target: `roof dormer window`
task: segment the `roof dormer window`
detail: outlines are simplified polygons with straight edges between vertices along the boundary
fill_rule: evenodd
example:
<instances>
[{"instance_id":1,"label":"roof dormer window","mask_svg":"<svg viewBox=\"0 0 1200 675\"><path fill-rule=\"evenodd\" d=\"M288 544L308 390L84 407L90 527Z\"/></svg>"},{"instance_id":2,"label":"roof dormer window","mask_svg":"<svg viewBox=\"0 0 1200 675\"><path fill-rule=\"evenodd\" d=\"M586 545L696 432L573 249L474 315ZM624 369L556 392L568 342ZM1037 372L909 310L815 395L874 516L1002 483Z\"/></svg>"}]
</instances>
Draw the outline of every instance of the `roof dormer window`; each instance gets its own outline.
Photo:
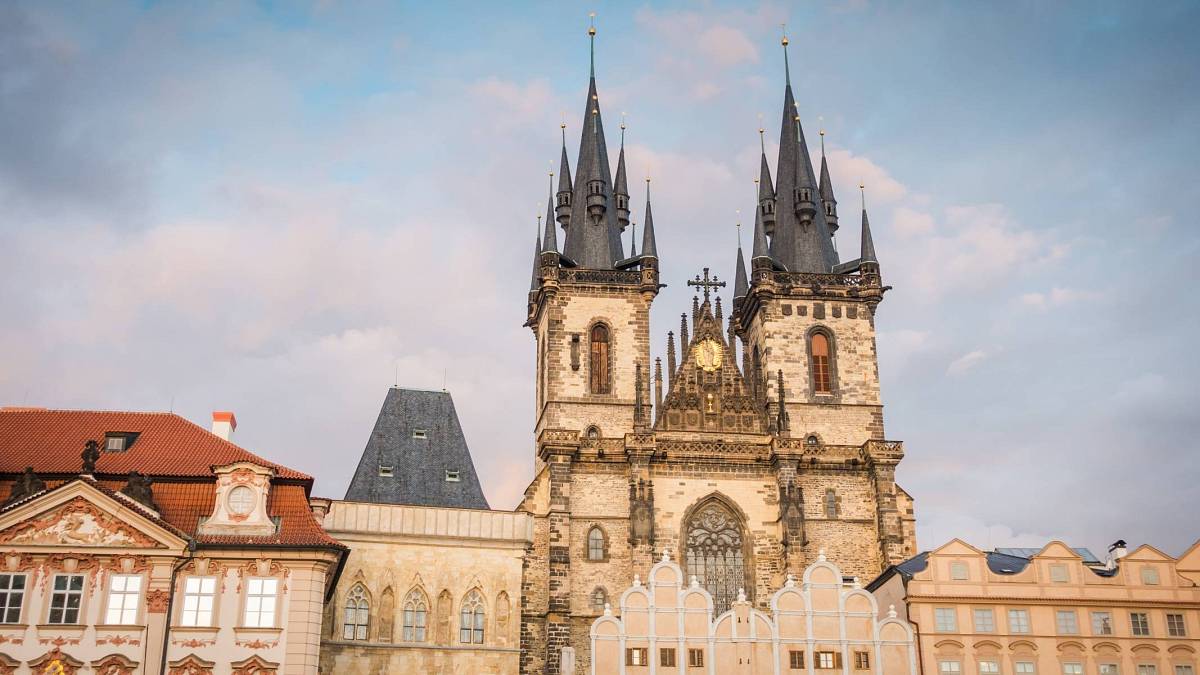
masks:
<instances>
[{"instance_id":1,"label":"roof dormer window","mask_svg":"<svg viewBox=\"0 0 1200 675\"><path fill-rule=\"evenodd\" d=\"M391 477L394 475L394 471L393 466L389 465L379 465L379 475L383 477Z\"/></svg>"},{"instance_id":2,"label":"roof dormer window","mask_svg":"<svg viewBox=\"0 0 1200 675\"><path fill-rule=\"evenodd\" d=\"M126 452L138 436L137 432L106 432L105 437L104 450L107 452Z\"/></svg>"},{"instance_id":3,"label":"roof dormer window","mask_svg":"<svg viewBox=\"0 0 1200 675\"><path fill-rule=\"evenodd\" d=\"M445 482L461 482L460 472L456 470L445 470Z\"/></svg>"},{"instance_id":4,"label":"roof dormer window","mask_svg":"<svg viewBox=\"0 0 1200 675\"><path fill-rule=\"evenodd\" d=\"M412 434L412 438L417 439L427 439L427 429L414 429Z\"/></svg>"}]
</instances>

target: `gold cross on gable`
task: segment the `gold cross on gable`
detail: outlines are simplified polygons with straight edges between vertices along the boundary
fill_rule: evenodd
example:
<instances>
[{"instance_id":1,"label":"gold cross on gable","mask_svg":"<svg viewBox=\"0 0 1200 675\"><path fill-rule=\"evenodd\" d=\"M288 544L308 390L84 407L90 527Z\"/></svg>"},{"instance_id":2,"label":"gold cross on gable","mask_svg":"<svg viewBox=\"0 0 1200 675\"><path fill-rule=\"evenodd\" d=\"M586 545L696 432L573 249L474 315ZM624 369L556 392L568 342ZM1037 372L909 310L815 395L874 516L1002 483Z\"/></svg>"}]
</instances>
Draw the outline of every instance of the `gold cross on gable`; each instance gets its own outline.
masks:
<instances>
[{"instance_id":1,"label":"gold cross on gable","mask_svg":"<svg viewBox=\"0 0 1200 675\"><path fill-rule=\"evenodd\" d=\"M703 289L704 298L706 302L709 300L710 290L726 286L726 282L718 280L717 275L709 276L710 269L706 267L703 270L703 280L699 274L692 280L687 281L687 285L697 287Z\"/></svg>"}]
</instances>

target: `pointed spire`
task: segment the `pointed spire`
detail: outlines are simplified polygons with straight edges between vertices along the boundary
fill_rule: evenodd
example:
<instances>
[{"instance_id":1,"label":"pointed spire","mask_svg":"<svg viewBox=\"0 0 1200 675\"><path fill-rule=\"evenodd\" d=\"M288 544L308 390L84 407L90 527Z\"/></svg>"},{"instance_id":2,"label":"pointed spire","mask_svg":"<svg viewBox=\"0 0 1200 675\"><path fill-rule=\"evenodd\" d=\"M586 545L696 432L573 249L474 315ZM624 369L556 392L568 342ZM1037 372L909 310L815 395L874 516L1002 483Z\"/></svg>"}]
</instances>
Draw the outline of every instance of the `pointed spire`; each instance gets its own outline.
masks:
<instances>
[{"instance_id":1,"label":"pointed spire","mask_svg":"<svg viewBox=\"0 0 1200 675\"><path fill-rule=\"evenodd\" d=\"M539 232L535 231L535 242L532 266L532 274L530 292L534 292L538 290L541 282L540 273L540 259L541 249ZM538 216L538 230L541 230L541 216Z\"/></svg>"},{"instance_id":2,"label":"pointed spire","mask_svg":"<svg viewBox=\"0 0 1200 675\"><path fill-rule=\"evenodd\" d=\"M581 267L592 269L613 269L616 262L624 258L613 188L594 71L594 47L595 27L593 21L588 31L591 44L592 64L582 126L580 148L572 190L569 223L575 227L568 227L563 253Z\"/></svg>"},{"instance_id":3,"label":"pointed spire","mask_svg":"<svg viewBox=\"0 0 1200 675\"><path fill-rule=\"evenodd\" d=\"M765 143L763 139L764 129L759 127L760 139L761 158L760 167L760 175L758 181L758 209L762 215L765 234L770 237L773 233L776 220L776 197L769 166L765 154Z\"/></svg>"},{"instance_id":4,"label":"pointed spire","mask_svg":"<svg viewBox=\"0 0 1200 675\"><path fill-rule=\"evenodd\" d=\"M635 364L635 400L634 421L635 427L639 427L643 426L643 379L642 364L639 362Z\"/></svg>"},{"instance_id":5,"label":"pointed spire","mask_svg":"<svg viewBox=\"0 0 1200 675\"><path fill-rule=\"evenodd\" d=\"M723 322L723 312L721 299L719 295L715 299L715 312L714 317L719 326Z\"/></svg>"},{"instance_id":6,"label":"pointed spire","mask_svg":"<svg viewBox=\"0 0 1200 675\"><path fill-rule=\"evenodd\" d=\"M753 234L752 253L752 259L751 264L753 265L755 260L762 259L770 259L770 250L763 220L762 208L756 209L756 214Z\"/></svg>"},{"instance_id":7,"label":"pointed spire","mask_svg":"<svg viewBox=\"0 0 1200 675\"><path fill-rule=\"evenodd\" d=\"M735 308L738 299L745 297L748 292L748 283L741 242L741 223L737 222L738 236L738 240L734 286L734 294Z\"/></svg>"},{"instance_id":8,"label":"pointed spire","mask_svg":"<svg viewBox=\"0 0 1200 675\"><path fill-rule=\"evenodd\" d=\"M681 313L680 344L681 355L685 355L689 347L690 343L686 313Z\"/></svg>"},{"instance_id":9,"label":"pointed spire","mask_svg":"<svg viewBox=\"0 0 1200 675\"><path fill-rule=\"evenodd\" d=\"M615 179L614 194L616 203L618 224L622 231L629 225L629 194L625 164L624 141L626 126L624 113L622 113L622 120L620 125L621 137L617 171ZM630 257L635 257L635 253L631 250Z\"/></svg>"},{"instance_id":10,"label":"pointed spire","mask_svg":"<svg viewBox=\"0 0 1200 675\"><path fill-rule=\"evenodd\" d=\"M667 347L668 369L668 376L673 378L676 370L677 363L675 347L674 333L670 330L668 333Z\"/></svg>"},{"instance_id":11,"label":"pointed spire","mask_svg":"<svg viewBox=\"0 0 1200 675\"><path fill-rule=\"evenodd\" d=\"M826 157L824 140L826 132L822 128L820 132L821 144L821 162L819 192L822 200L826 222L831 235L836 232L838 228L837 203L834 194Z\"/></svg>"},{"instance_id":12,"label":"pointed spire","mask_svg":"<svg viewBox=\"0 0 1200 675\"><path fill-rule=\"evenodd\" d=\"M778 369L778 381L777 390L778 405L776 427L778 435L784 435L789 427L789 417L786 408L784 389L784 379L782 369Z\"/></svg>"},{"instance_id":13,"label":"pointed spire","mask_svg":"<svg viewBox=\"0 0 1200 675\"><path fill-rule=\"evenodd\" d=\"M636 241L636 223L631 222L630 254L629 254L630 258L637 258Z\"/></svg>"},{"instance_id":14,"label":"pointed spire","mask_svg":"<svg viewBox=\"0 0 1200 675\"><path fill-rule=\"evenodd\" d=\"M571 215L572 183L569 163L566 148L566 141L565 132L566 124L565 120L559 125L562 132L562 144L559 175L559 182L557 194L557 205L555 209L558 223L564 228L568 227Z\"/></svg>"},{"instance_id":15,"label":"pointed spire","mask_svg":"<svg viewBox=\"0 0 1200 675\"><path fill-rule=\"evenodd\" d=\"M548 252L557 253L557 238L554 217L554 172L549 172L550 186L548 195L547 208L542 239L541 248L542 252Z\"/></svg>"},{"instance_id":16,"label":"pointed spire","mask_svg":"<svg viewBox=\"0 0 1200 675\"><path fill-rule=\"evenodd\" d=\"M862 212L861 235L860 260L863 262L871 262L878 263L877 259L866 208L865 207L865 186L860 184L860 190L862 194Z\"/></svg>"},{"instance_id":17,"label":"pointed spire","mask_svg":"<svg viewBox=\"0 0 1200 675\"><path fill-rule=\"evenodd\" d=\"M650 198L650 183L651 179L647 175L646 182L646 208L643 227L642 253L643 257L648 257L657 258L657 252Z\"/></svg>"}]
</instances>

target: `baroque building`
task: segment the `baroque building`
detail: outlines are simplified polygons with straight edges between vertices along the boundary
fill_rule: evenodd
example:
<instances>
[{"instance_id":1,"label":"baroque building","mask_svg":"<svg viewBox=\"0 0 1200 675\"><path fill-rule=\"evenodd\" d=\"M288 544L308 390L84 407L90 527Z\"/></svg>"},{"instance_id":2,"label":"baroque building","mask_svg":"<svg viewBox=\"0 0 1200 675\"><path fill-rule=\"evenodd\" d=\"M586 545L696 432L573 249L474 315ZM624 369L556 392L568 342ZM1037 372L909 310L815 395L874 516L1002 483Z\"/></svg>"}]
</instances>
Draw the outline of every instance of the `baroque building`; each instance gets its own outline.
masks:
<instances>
[{"instance_id":1,"label":"baroque building","mask_svg":"<svg viewBox=\"0 0 1200 675\"><path fill-rule=\"evenodd\" d=\"M660 287L660 261L648 185L640 243L625 251L621 235L633 224L623 141L611 173L595 72L595 29L591 27L592 63L574 175L569 164L564 130L556 191L553 183L543 231L535 242L526 324L534 333L536 356L535 474L518 509L533 515L533 544L524 561L521 628L522 672L561 673L564 662L588 673L591 626L614 596L666 552L676 556L684 573L709 593L716 615L730 609L743 594L747 605L764 611L789 574L798 577L825 549L848 577L870 578L915 553L913 503L894 480L903 445L885 437L875 344L875 315L886 291L864 207L862 214L860 256L842 263L831 239L838 226L837 203L824 153L816 173L794 100L784 38L785 83L779 153L773 178L763 149L750 268L738 246L729 316L716 292L725 286L706 271L688 283L699 291L675 332L666 334L666 363L651 359L650 309Z\"/></svg>"}]
</instances>

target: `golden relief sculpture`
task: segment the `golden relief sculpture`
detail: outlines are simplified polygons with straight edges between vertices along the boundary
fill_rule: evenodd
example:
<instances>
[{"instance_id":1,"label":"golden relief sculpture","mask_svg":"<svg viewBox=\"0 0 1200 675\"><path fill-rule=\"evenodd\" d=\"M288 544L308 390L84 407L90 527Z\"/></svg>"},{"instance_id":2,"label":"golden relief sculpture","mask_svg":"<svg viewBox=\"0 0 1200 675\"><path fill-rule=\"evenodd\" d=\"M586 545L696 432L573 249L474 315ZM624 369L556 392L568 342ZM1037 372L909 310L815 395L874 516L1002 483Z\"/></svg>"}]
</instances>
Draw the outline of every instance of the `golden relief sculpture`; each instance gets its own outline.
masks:
<instances>
[{"instance_id":1,"label":"golden relief sculpture","mask_svg":"<svg viewBox=\"0 0 1200 675\"><path fill-rule=\"evenodd\" d=\"M720 368L723 362L724 350L722 344L710 338L699 341L693 348L693 357L697 366L706 372L713 372Z\"/></svg>"}]
</instances>

